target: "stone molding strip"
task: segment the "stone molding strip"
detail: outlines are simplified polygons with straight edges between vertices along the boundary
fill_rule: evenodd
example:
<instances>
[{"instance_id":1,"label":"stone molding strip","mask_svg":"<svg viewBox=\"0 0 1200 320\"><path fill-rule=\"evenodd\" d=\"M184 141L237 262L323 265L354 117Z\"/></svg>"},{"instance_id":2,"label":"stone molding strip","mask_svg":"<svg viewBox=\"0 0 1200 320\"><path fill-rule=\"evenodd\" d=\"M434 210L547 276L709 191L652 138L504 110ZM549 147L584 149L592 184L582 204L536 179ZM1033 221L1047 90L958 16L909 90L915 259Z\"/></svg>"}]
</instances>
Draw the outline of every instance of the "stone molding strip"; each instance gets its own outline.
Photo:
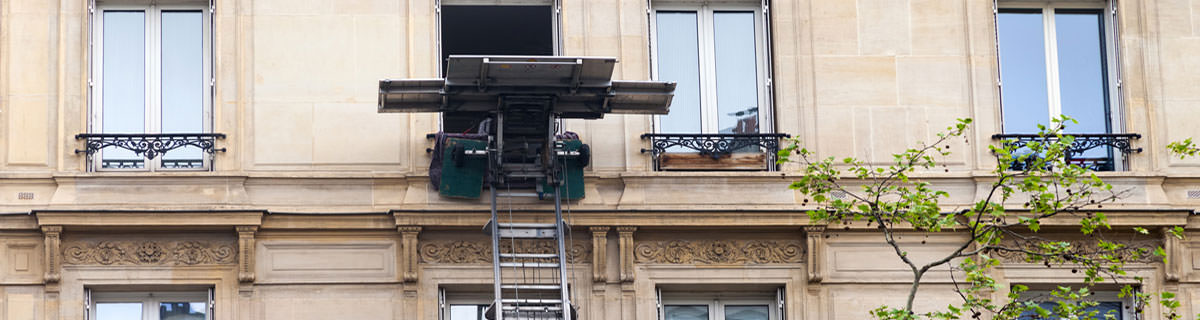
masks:
<instances>
[{"instance_id":1,"label":"stone molding strip","mask_svg":"<svg viewBox=\"0 0 1200 320\"><path fill-rule=\"evenodd\" d=\"M669 240L665 241L639 241L635 250L635 258L638 263L655 264L772 264L787 263L803 263L805 259L805 252L803 243L798 240Z\"/></svg>"}]
</instances>

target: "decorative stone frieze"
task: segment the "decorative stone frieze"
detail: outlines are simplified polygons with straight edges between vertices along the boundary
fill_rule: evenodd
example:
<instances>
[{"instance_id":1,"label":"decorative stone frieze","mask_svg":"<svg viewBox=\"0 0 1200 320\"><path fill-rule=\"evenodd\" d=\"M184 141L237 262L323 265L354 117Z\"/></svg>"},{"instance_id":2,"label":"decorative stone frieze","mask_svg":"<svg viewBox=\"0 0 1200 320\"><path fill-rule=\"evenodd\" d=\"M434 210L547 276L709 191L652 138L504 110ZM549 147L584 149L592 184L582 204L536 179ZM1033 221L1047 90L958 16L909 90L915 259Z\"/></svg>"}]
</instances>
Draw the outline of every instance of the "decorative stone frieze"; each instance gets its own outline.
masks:
<instances>
[{"instance_id":1,"label":"decorative stone frieze","mask_svg":"<svg viewBox=\"0 0 1200 320\"><path fill-rule=\"evenodd\" d=\"M1162 239L1128 240L1119 240L1109 239L1109 241L1124 245L1125 247L1115 252L1121 259L1128 262L1149 263L1162 262L1162 258L1153 254L1156 249L1163 244ZM1099 242L1094 239L1082 239L1064 240L1052 239L1049 241L1066 241L1070 243L1072 247L1087 253L1098 253L1102 251L1099 247ZM1027 254L1020 252L994 250L992 255L1002 262L1007 263L1026 263ZM1010 237L1003 241L1002 246L1007 247L1033 247L1045 240L1023 240ZM1132 259L1135 251L1141 248L1145 253L1140 256L1136 259Z\"/></svg>"},{"instance_id":2,"label":"decorative stone frieze","mask_svg":"<svg viewBox=\"0 0 1200 320\"><path fill-rule=\"evenodd\" d=\"M67 243L63 249L64 264L79 265L150 265L183 266L236 264L238 259L236 245L231 241L191 240L137 240L119 241L92 241Z\"/></svg>"},{"instance_id":3,"label":"decorative stone frieze","mask_svg":"<svg viewBox=\"0 0 1200 320\"><path fill-rule=\"evenodd\" d=\"M431 241L422 241L419 247L419 263L434 264L461 264L492 263L491 243L487 241L444 241L435 240ZM526 253L556 253L555 245L552 240L540 239L535 240L525 239L500 242L501 250L505 252L512 252L513 241L517 248L517 252ZM591 244L577 240L569 246L567 254L569 263L591 263Z\"/></svg>"},{"instance_id":4,"label":"decorative stone frieze","mask_svg":"<svg viewBox=\"0 0 1200 320\"><path fill-rule=\"evenodd\" d=\"M637 244L635 251L635 258L638 263L684 264L762 264L785 263L804 263L803 243L797 240L670 240L668 241L644 241Z\"/></svg>"}]
</instances>

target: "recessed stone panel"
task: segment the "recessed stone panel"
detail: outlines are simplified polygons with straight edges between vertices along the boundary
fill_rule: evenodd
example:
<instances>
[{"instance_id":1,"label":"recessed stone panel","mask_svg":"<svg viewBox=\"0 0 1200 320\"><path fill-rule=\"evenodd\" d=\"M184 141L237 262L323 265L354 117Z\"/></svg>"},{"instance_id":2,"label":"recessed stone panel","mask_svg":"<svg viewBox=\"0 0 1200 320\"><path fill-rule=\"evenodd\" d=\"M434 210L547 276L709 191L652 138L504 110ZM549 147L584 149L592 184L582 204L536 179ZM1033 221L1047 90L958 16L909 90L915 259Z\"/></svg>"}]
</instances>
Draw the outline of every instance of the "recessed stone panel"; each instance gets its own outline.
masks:
<instances>
[{"instance_id":1,"label":"recessed stone panel","mask_svg":"<svg viewBox=\"0 0 1200 320\"><path fill-rule=\"evenodd\" d=\"M260 277L260 283L317 283L360 282L389 282L396 281L396 264L395 241L346 241L335 243L308 241L268 241L259 242L256 259L257 273Z\"/></svg>"}]
</instances>

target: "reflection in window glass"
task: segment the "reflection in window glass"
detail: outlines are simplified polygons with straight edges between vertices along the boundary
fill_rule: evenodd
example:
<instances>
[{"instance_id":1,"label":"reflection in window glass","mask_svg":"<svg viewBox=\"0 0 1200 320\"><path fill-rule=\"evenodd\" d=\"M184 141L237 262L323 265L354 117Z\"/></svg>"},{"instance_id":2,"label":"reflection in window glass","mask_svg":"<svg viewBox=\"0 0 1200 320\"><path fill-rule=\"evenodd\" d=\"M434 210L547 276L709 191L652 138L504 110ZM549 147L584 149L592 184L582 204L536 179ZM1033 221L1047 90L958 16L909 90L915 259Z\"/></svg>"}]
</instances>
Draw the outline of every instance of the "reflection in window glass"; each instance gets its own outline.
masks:
<instances>
[{"instance_id":1,"label":"reflection in window glass","mask_svg":"<svg viewBox=\"0 0 1200 320\"><path fill-rule=\"evenodd\" d=\"M717 113L719 133L734 133L745 134L758 133L758 91L754 17L753 12L715 12L714 17L714 36Z\"/></svg>"},{"instance_id":2,"label":"reflection in window glass","mask_svg":"<svg viewBox=\"0 0 1200 320\"><path fill-rule=\"evenodd\" d=\"M166 11L161 13L161 73L162 133L194 133L203 132L203 112L205 87L204 83L203 30L203 17L201 11ZM198 147L189 146L168 152L162 158L164 168L197 168L203 166L202 152Z\"/></svg>"},{"instance_id":3,"label":"reflection in window glass","mask_svg":"<svg viewBox=\"0 0 1200 320\"><path fill-rule=\"evenodd\" d=\"M658 11L656 15L657 27L657 46L658 80L667 81L675 81L677 85L668 115L661 116L659 132L666 133L701 133L701 109L700 72L697 12L682 12Z\"/></svg>"},{"instance_id":4,"label":"reflection in window glass","mask_svg":"<svg viewBox=\"0 0 1200 320\"><path fill-rule=\"evenodd\" d=\"M1043 29L1043 17L1040 11L1002 11L997 15L997 20L1001 82L1003 86L1002 94L1003 122L1004 133L1032 133L1037 131L1037 124L1048 124L1050 118L1049 111L1045 39Z\"/></svg>"},{"instance_id":5,"label":"reflection in window glass","mask_svg":"<svg viewBox=\"0 0 1200 320\"><path fill-rule=\"evenodd\" d=\"M103 85L102 94L103 115L102 128L103 133L145 133L146 88L145 69L146 65L145 16L144 11L104 11L103 44L102 53L104 57L102 68ZM115 148L107 148L102 151L102 158L105 168L144 168L142 157L127 150Z\"/></svg>"},{"instance_id":6,"label":"reflection in window glass","mask_svg":"<svg viewBox=\"0 0 1200 320\"><path fill-rule=\"evenodd\" d=\"M1098 319L1124 320L1122 309L1122 303L1117 301L1100 301L1097 306L1091 307L1084 309L1084 315L1096 311L1096 317L1086 318L1087 320ZM1026 311L1017 319L1024 320L1058 320L1061 318L1054 316L1047 318L1039 317L1034 311ZM1053 302L1043 302L1038 305L1045 310L1053 312L1058 304ZM1112 318L1106 316L1111 314Z\"/></svg>"},{"instance_id":7,"label":"reflection in window glass","mask_svg":"<svg viewBox=\"0 0 1200 320\"><path fill-rule=\"evenodd\" d=\"M1059 74L1060 96L1063 114L1076 119L1079 123L1068 126L1067 131L1078 133L1111 133L1109 117L1107 93L1102 11L1098 10L1078 11L1065 11L1060 9L1056 11L1055 20Z\"/></svg>"},{"instance_id":8,"label":"reflection in window glass","mask_svg":"<svg viewBox=\"0 0 1200 320\"><path fill-rule=\"evenodd\" d=\"M769 306L765 305L727 305L724 307L725 313L725 320L769 320Z\"/></svg>"},{"instance_id":9,"label":"reflection in window glass","mask_svg":"<svg viewBox=\"0 0 1200 320\"><path fill-rule=\"evenodd\" d=\"M143 315L142 308L142 303L138 302L134 303L96 303L96 320L141 320Z\"/></svg>"},{"instance_id":10,"label":"reflection in window glass","mask_svg":"<svg viewBox=\"0 0 1200 320\"><path fill-rule=\"evenodd\" d=\"M664 306L665 320L709 320L708 310L708 306L704 305L669 305Z\"/></svg>"},{"instance_id":11,"label":"reflection in window glass","mask_svg":"<svg viewBox=\"0 0 1200 320\"><path fill-rule=\"evenodd\" d=\"M161 302L159 308L159 320L204 320L206 313L206 304L202 302Z\"/></svg>"}]
</instances>

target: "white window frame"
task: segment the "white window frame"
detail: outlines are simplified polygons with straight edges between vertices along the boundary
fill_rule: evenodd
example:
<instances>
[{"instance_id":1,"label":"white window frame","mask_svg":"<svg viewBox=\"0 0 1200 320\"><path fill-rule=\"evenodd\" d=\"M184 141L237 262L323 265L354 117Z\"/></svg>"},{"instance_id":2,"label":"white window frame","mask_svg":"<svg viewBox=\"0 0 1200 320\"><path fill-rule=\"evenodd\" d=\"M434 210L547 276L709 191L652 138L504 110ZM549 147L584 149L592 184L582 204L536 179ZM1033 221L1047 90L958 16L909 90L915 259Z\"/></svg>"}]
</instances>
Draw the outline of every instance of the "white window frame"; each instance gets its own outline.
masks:
<instances>
[{"instance_id":1,"label":"white window frame","mask_svg":"<svg viewBox=\"0 0 1200 320\"><path fill-rule=\"evenodd\" d=\"M760 294L731 292L727 293L695 293L669 292L659 293L659 320L664 320L666 316L666 307L674 305L704 305L708 307L709 320L725 320L725 305L766 305L768 310L768 320L781 320L779 301L774 293L764 293Z\"/></svg>"},{"instance_id":2,"label":"white window frame","mask_svg":"<svg viewBox=\"0 0 1200 320\"><path fill-rule=\"evenodd\" d=\"M1124 133L1124 110L1122 98L1121 76L1117 41L1119 31L1116 24L1115 1L1110 0L1080 1L1005 1L1001 0L996 2L997 16L995 20L998 32L998 16L1002 11L1016 9L1042 9L1046 71L1049 108L1047 122L1062 115L1061 94L1057 48L1057 43L1054 9L1102 9L1105 50L1106 83L1108 94L1111 133ZM999 43L997 43L997 71L1001 65ZM1120 152L1114 152L1114 163L1122 163ZM1000 83L1000 90L1003 91L1003 83ZM1003 129L1003 115L1000 120ZM1000 107L1003 113L1003 100ZM1087 132L1091 133L1104 133L1102 132ZM1121 170L1119 164L1117 170Z\"/></svg>"},{"instance_id":3,"label":"white window frame","mask_svg":"<svg viewBox=\"0 0 1200 320\"><path fill-rule=\"evenodd\" d=\"M211 287L206 291L101 291L94 292L90 289L85 289L86 319L97 319L97 303L142 303L142 320L160 320L159 304L163 302L195 302L200 301L205 303L205 320L213 320L214 302L213 291Z\"/></svg>"},{"instance_id":4,"label":"white window frame","mask_svg":"<svg viewBox=\"0 0 1200 320\"><path fill-rule=\"evenodd\" d=\"M773 115L774 111L771 90L770 49L766 22L768 18L764 9L768 7L764 2L733 2L721 3L669 1L650 2L651 9L648 13L650 26L649 38L651 78L655 80L661 80L658 68L658 39L657 12L662 11L693 11L697 13L697 19L700 72L701 133L719 133L719 111L717 107L716 86L715 47L713 42L714 32L713 26L714 12L727 11L745 12L750 11L754 13L756 66L759 111L758 118L759 133L774 133ZM696 132L660 132L662 115L655 115L652 124L655 133L694 133Z\"/></svg>"},{"instance_id":5,"label":"white window frame","mask_svg":"<svg viewBox=\"0 0 1200 320\"><path fill-rule=\"evenodd\" d=\"M1106 302L1117 302L1121 303L1120 313L1122 314L1122 319L1127 320L1131 320L1135 319L1136 313L1135 308L1132 308L1133 301L1132 297L1126 297L1122 298L1118 296L1118 292L1114 291L1095 291L1089 296L1081 300L1085 301ZM1049 291L1029 291L1022 295L1029 297L1052 297ZM1044 301L1048 303L1053 301ZM1098 315L1103 317L1103 314Z\"/></svg>"},{"instance_id":6,"label":"white window frame","mask_svg":"<svg viewBox=\"0 0 1200 320\"><path fill-rule=\"evenodd\" d=\"M450 314L451 306L458 305L464 305L483 306L486 310L486 307L493 303L492 293L473 291L457 292L443 288L439 288L439 292L438 319L443 320L450 320Z\"/></svg>"},{"instance_id":7,"label":"white window frame","mask_svg":"<svg viewBox=\"0 0 1200 320\"><path fill-rule=\"evenodd\" d=\"M209 1L173 1L169 4L160 4L148 1L142 4L116 3L100 3L93 5L91 33L92 40L91 61L91 91L89 121L90 132L103 133L103 114L104 18L104 11L143 11L145 16L145 53L146 65L144 78L146 83L145 92L144 133L149 134L161 133L162 98L161 93L161 16L164 11L199 11L202 18L202 72L204 76L202 101L202 132L195 133L213 133L213 87L215 83L213 73L212 31L213 27L211 11L213 7ZM202 166L198 168L165 168L161 166L164 155L160 155L152 159L144 159L144 168L102 168L103 150L99 150L93 157L91 165L94 171L207 171L212 169L212 156L201 151Z\"/></svg>"}]
</instances>

